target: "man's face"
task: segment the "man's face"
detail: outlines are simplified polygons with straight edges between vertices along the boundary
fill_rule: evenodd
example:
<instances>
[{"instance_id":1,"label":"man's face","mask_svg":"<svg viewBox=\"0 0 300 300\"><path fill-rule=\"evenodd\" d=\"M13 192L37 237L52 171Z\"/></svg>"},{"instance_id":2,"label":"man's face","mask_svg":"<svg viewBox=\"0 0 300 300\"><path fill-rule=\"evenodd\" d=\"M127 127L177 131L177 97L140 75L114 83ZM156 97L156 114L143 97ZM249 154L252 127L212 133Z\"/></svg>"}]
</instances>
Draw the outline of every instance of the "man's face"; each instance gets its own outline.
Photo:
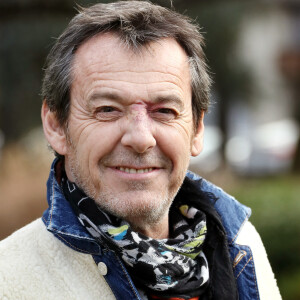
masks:
<instances>
[{"instance_id":1,"label":"man's face","mask_svg":"<svg viewBox=\"0 0 300 300\"><path fill-rule=\"evenodd\" d=\"M71 103L68 123L66 149L64 153L66 170L69 179L75 182L104 209L132 223L155 223L168 216L168 209L184 178L191 154L196 155L201 151L196 147L192 115L190 73L186 54L174 39L165 39L151 43L136 54L124 46L114 34L102 34L91 39L81 45L75 55L71 93ZM198 130L198 137L202 135L203 125L201 120Z\"/></svg>"}]
</instances>

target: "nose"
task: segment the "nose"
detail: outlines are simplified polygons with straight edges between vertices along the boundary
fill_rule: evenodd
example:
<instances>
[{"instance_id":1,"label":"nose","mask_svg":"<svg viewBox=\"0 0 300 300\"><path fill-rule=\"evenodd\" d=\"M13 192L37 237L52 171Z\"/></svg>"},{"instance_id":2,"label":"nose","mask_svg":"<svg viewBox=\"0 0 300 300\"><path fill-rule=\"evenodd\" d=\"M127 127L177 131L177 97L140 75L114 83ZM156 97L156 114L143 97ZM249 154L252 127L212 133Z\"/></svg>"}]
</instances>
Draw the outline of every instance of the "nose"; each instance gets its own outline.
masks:
<instances>
[{"instance_id":1,"label":"nose","mask_svg":"<svg viewBox=\"0 0 300 300\"><path fill-rule=\"evenodd\" d=\"M151 122L148 118L147 114L138 114L140 115L135 115L128 118L122 129L124 133L121 140L122 145L133 150L138 153L143 153L156 146L156 140L153 134L153 130Z\"/></svg>"}]
</instances>

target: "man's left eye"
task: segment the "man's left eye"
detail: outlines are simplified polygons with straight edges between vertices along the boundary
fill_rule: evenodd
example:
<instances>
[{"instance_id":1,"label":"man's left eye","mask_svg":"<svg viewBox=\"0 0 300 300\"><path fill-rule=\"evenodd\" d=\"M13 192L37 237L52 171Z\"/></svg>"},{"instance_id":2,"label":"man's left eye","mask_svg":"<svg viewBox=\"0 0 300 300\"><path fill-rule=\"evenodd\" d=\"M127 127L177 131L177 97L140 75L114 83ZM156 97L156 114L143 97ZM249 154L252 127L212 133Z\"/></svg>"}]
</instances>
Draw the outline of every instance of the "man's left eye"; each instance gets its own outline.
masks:
<instances>
[{"instance_id":1,"label":"man's left eye","mask_svg":"<svg viewBox=\"0 0 300 300\"><path fill-rule=\"evenodd\" d=\"M155 110L152 114L153 117L159 120L167 121L175 119L178 115L177 111L171 108L160 108L156 110Z\"/></svg>"},{"instance_id":2,"label":"man's left eye","mask_svg":"<svg viewBox=\"0 0 300 300\"><path fill-rule=\"evenodd\" d=\"M162 108L158 110L159 113L166 114L174 114L175 116L176 112L172 109L168 108Z\"/></svg>"}]
</instances>

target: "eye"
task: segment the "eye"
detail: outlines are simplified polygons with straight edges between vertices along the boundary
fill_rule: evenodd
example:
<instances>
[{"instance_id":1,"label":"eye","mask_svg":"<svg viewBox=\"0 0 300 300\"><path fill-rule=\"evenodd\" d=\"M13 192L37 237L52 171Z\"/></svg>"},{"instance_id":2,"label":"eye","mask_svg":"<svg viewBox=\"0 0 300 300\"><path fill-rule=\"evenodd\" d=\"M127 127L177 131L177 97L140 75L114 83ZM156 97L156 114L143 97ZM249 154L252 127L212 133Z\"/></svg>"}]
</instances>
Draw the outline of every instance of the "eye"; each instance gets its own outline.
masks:
<instances>
[{"instance_id":1,"label":"eye","mask_svg":"<svg viewBox=\"0 0 300 300\"><path fill-rule=\"evenodd\" d=\"M158 110L159 113L166 114L171 114L176 115L176 113L173 109L167 108L162 108Z\"/></svg>"},{"instance_id":2,"label":"eye","mask_svg":"<svg viewBox=\"0 0 300 300\"><path fill-rule=\"evenodd\" d=\"M175 109L169 108L160 108L156 110L152 113L153 118L164 121L167 121L175 119L178 115L178 113Z\"/></svg>"},{"instance_id":3,"label":"eye","mask_svg":"<svg viewBox=\"0 0 300 300\"><path fill-rule=\"evenodd\" d=\"M120 112L116 107L110 106L104 106L97 108L97 109L95 113L96 118L101 121L108 121L113 120L119 117L120 116Z\"/></svg>"},{"instance_id":4,"label":"eye","mask_svg":"<svg viewBox=\"0 0 300 300\"><path fill-rule=\"evenodd\" d=\"M105 106L100 108L96 111L98 112L105 113L110 113L116 110L114 107L109 106Z\"/></svg>"}]
</instances>

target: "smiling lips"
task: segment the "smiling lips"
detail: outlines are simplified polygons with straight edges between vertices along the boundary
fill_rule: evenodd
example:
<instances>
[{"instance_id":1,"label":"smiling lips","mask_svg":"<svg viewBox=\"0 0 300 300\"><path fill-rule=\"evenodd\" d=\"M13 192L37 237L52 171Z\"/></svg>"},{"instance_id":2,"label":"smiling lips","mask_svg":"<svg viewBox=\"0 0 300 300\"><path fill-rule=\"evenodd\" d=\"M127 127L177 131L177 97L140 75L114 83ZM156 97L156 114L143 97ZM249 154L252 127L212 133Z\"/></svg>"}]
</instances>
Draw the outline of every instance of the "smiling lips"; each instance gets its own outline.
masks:
<instances>
[{"instance_id":1,"label":"smiling lips","mask_svg":"<svg viewBox=\"0 0 300 300\"><path fill-rule=\"evenodd\" d=\"M116 167L116 169L126 173L134 174L138 174L147 173L152 171L156 168L149 167L151 168L138 169L125 167Z\"/></svg>"}]
</instances>

